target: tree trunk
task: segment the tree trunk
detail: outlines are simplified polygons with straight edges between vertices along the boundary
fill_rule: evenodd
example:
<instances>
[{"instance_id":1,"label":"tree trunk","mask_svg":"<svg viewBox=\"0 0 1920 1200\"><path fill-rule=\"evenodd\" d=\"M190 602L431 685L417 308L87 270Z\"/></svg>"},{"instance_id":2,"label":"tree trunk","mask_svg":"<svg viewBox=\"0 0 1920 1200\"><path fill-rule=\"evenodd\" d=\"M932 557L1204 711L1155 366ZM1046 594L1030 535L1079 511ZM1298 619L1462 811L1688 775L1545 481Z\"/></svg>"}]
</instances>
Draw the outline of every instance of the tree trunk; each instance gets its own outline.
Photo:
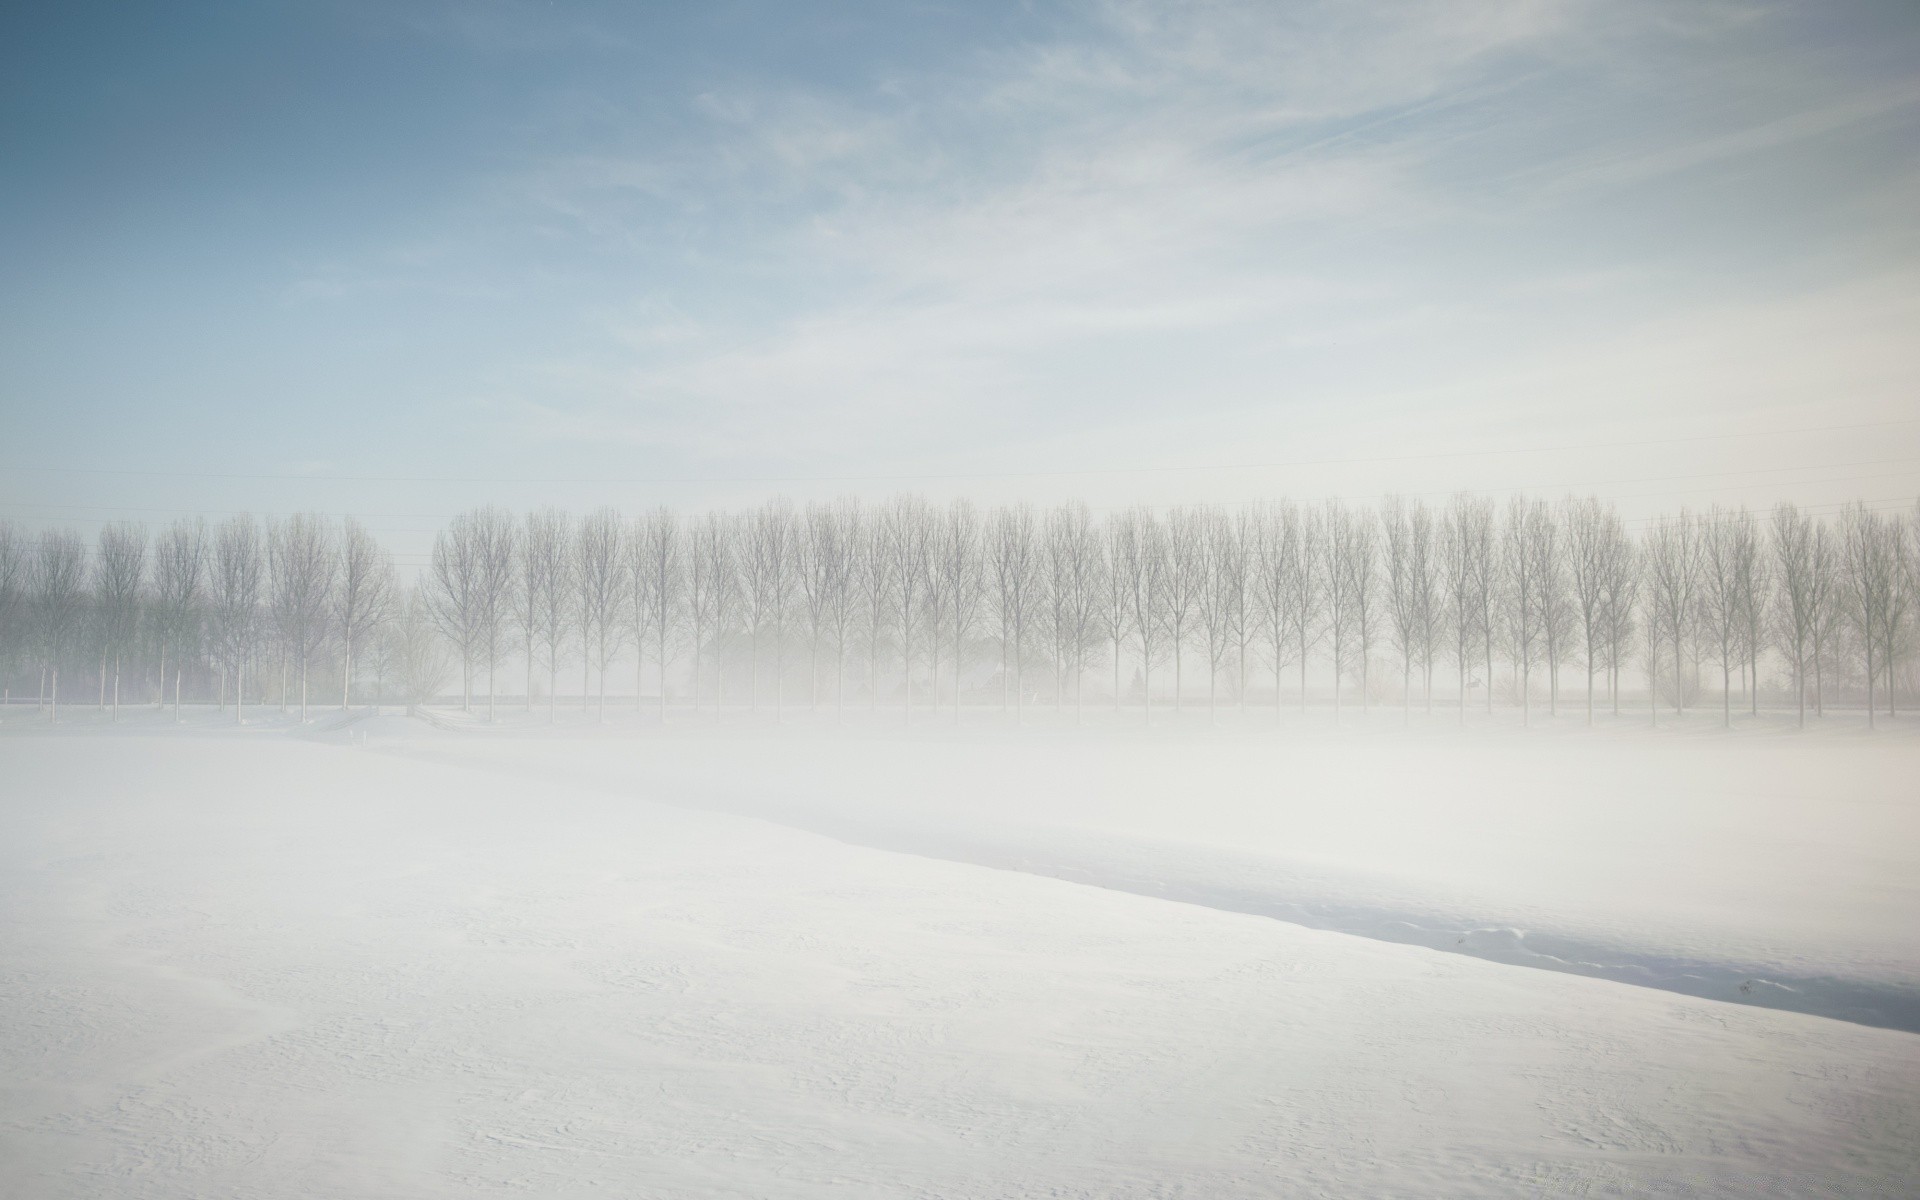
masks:
<instances>
[{"instance_id":1,"label":"tree trunk","mask_svg":"<svg viewBox=\"0 0 1920 1200\"><path fill-rule=\"evenodd\" d=\"M1459 682L1459 691L1457 704L1458 712L1458 724L1464 727L1465 714L1467 703L1467 678L1464 657L1464 642L1459 645L1460 658L1458 670Z\"/></svg>"},{"instance_id":2,"label":"tree trunk","mask_svg":"<svg viewBox=\"0 0 1920 1200\"><path fill-rule=\"evenodd\" d=\"M1333 660L1334 675L1333 720L1337 726L1340 720L1343 695L1343 656L1342 648L1336 639Z\"/></svg>"},{"instance_id":3,"label":"tree trunk","mask_svg":"<svg viewBox=\"0 0 1920 1200\"><path fill-rule=\"evenodd\" d=\"M1884 669L1887 675L1887 716L1891 719L1896 716L1896 680L1894 670L1896 661L1895 650L1895 628L1890 620L1883 643L1883 658Z\"/></svg>"},{"instance_id":4,"label":"tree trunk","mask_svg":"<svg viewBox=\"0 0 1920 1200\"><path fill-rule=\"evenodd\" d=\"M1816 638L1814 650L1814 691L1815 713L1817 718L1824 717L1824 668L1822 639Z\"/></svg>"},{"instance_id":5,"label":"tree trunk","mask_svg":"<svg viewBox=\"0 0 1920 1200\"><path fill-rule=\"evenodd\" d=\"M1804 648L1796 644L1794 668L1794 681L1797 706L1797 728L1804 730L1806 719L1806 689Z\"/></svg>"},{"instance_id":6,"label":"tree trunk","mask_svg":"<svg viewBox=\"0 0 1920 1200\"><path fill-rule=\"evenodd\" d=\"M1489 716L1493 713L1494 700L1492 687L1493 669L1493 653L1491 643L1491 627L1490 619L1486 627L1487 635L1485 651L1485 669L1486 711Z\"/></svg>"},{"instance_id":7,"label":"tree trunk","mask_svg":"<svg viewBox=\"0 0 1920 1200\"><path fill-rule=\"evenodd\" d=\"M1675 684L1676 690L1675 703L1676 713L1684 713L1684 664L1682 646L1677 633L1673 642L1675 669Z\"/></svg>"},{"instance_id":8,"label":"tree trunk","mask_svg":"<svg viewBox=\"0 0 1920 1200\"><path fill-rule=\"evenodd\" d=\"M1870 633L1866 638L1866 728L1871 731L1874 726L1874 677L1881 673L1874 670L1874 636Z\"/></svg>"},{"instance_id":9,"label":"tree trunk","mask_svg":"<svg viewBox=\"0 0 1920 1200\"><path fill-rule=\"evenodd\" d=\"M1589 640L1587 647L1587 654L1585 667L1586 675L1586 700L1587 726L1592 727L1594 723L1594 678L1592 648L1592 644Z\"/></svg>"}]
</instances>

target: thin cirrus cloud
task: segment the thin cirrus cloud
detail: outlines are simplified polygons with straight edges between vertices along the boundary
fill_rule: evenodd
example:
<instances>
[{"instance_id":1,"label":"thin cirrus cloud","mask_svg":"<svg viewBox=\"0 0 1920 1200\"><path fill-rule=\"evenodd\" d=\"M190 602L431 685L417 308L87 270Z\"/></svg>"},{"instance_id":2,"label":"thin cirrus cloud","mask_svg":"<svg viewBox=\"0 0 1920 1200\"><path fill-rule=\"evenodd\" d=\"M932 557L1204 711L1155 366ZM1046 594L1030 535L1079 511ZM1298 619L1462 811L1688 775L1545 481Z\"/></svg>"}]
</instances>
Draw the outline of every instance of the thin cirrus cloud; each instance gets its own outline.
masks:
<instances>
[{"instance_id":1,"label":"thin cirrus cloud","mask_svg":"<svg viewBox=\"0 0 1920 1200\"><path fill-rule=\"evenodd\" d=\"M1373 436L1385 417L1414 435L1499 436L1557 392L1569 431L1591 426L1595 390L1613 389L1607 415L1722 417L1756 395L1789 420L1795 405L1781 384L1899 372L1902 356L1874 340L1903 275L1820 282L1789 294L1716 291L1695 250L1612 229L1606 210L1625 188L1652 189L1641 224L1659 227L1663 180L1689 205L1715 200L1683 177L1790 156L1810 143L1912 122L1912 87L1903 80L1855 79L1791 58L1763 10L1723 5L1685 17L1637 5L1264 6L1099 6L1068 40L978 52L858 95L766 87L701 92L688 107L695 136L672 152L542 165L529 192L587 239L642 240L678 223L701 270L788 298L741 319L725 286L667 321L609 322L610 339L629 353L548 365L583 393L527 426L535 436L608 439L693 461L772 461L788 454L893 463L1019 457L1021 446L1103 443L1127 461L1151 461L1153 447L1194 456L1250 436ZM1781 249L1758 234L1713 270L1753 272L1827 247ZM1791 363L1728 349L1798 328L1830 334ZM1734 106L1785 60L1794 63L1783 86ZM1364 428L1328 424L1327 408L1354 411Z\"/></svg>"},{"instance_id":2,"label":"thin cirrus cloud","mask_svg":"<svg viewBox=\"0 0 1920 1200\"><path fill-rule=\"evenodd\" d=\"M1915 317L1920 102L1903 49L1920 43L1900 6L1555 2L1149 4L1114 1L954 10L828 5L808 18L749 4L670 14L585 5L348 6L348 38L305 76L330 80L344 61L380 87L395 119L290 99L247 159L204 130L195 141L220 173L167 180L193 221L139 211L180 254L143 282L167 301L165 322L122 321L146 340L102 365L74 352L87 331L17 294L16 378L58 385L125 396L130 457L185 429L141 416L181 395L209 420L190 452L272 463L291 433L257 399L330 416L299 430L346 473L403 475L382 457L430 444L442 475L873 477L1108 470L1106 499L1167 495L1164 481L1126 467L1339 459L1339 474L1183 480L1181 498L1284 484L1323 492L1502 484L1498 470L1448 460L1419 475L1406 454L1724 432L1762 421L1784 428L1896 416L1920 375L1906 341ZM238 214L254 243L196 244L231 179L246 184ZM143 286L137 266L103 260L101 290L70 307L90 318ZM1528 461L1514 482L1608 477L1604 461ZM1744 464L1793 466L1790 454L1729 443ZM1347 462L1358 445L1394 462L1370 473ZM56 262L59 289L87 275Z\"/></svg>"}]
</instances>

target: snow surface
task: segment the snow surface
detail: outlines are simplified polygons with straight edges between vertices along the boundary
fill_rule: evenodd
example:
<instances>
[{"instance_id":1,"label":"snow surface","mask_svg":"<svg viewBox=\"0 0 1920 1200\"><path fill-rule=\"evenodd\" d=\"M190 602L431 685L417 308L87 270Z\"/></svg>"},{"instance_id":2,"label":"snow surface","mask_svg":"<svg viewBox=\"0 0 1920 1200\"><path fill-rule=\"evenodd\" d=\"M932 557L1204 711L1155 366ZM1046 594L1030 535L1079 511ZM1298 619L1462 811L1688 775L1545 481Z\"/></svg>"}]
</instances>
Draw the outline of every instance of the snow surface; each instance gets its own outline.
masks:
<instances>
[{"instance_id":1,"label":"snow surface","mask_svg":"<svg viewBox=\"0 0 1920 1200\"><path fill-rule=\"evenodd\" d=\"M1440 893L1487 879L1485 893L1631 930L1657 899L1607 911L1604 878L1502 873L1538 824L1475 840L1435 818L1402 828L1417 800L1366 799L1372 767L1344 777L1369 817L1299 802L1319 820L1270 823L1191 801L1241 770L1170 744L1028 746L1003 739L435 737L393 717L342 729L334 746L257 730L228 736L7 736L0 745L0 1197L581 1196L1135 1197L1599 1195L1849 1196L1910 1194L1920 1173L1920 1039L1908 1033L1499 963L1071 881L853 843L791 827L826 810L860 830L884 793L949 846L1026 826L1196 852L1289 853ZM1790 873L1783 887L1859 886L1779 935L1780 955L1910 978L1914 959L1899 930L1843 928L1914 910L1895 882L1816 877L1855 869L1874 842L1891 861L1913 851L1881 799L1802 831L1807 857L1764 851L1796 821L1813 820L1788 762L1835 753L1805 773L1860 790L1882 769L1848 749L1814 744L1754 778L1778 784L1752 802L1779 826L1726 846L1733 819L1632 800L1614 845L1692 838L1660 853L1688 863L1706 846ZM1758 938L1734 869L1698 863L1674 895L1693 898L1660 939ZM1444 778L1435 746L1381 744L1378 770ZM786 823L698 809L794 794ZM1193 782L1186 811L1143 800L1179 776ZM1436 867L1416 852L1424 838L1440 858L1479 845L1478 859ZM1587 836L1599 818L1576 805L1568 836ZM992 775L1002 794L975 809L977 783Z\"/></svg>"},{"instance_id":2,"label":"snow surface","mask_svg":"<svg viewBox=\"0 0 1920 1200\"><path fill-rule=\"evenodd\" d=\"M997 729L741 735L692 722L648 732L644 742L529 726L510 736L394 740L391 750L777 820L867 845L1031 872L1435 948L1920 1032L1920 746L1910 737L1708 736L1537 730L1517 737L1440 725L1422 737L1378 717L1371 728L1240 732L1163 730L1010 740Z\"/></svg>"}]
</instances>

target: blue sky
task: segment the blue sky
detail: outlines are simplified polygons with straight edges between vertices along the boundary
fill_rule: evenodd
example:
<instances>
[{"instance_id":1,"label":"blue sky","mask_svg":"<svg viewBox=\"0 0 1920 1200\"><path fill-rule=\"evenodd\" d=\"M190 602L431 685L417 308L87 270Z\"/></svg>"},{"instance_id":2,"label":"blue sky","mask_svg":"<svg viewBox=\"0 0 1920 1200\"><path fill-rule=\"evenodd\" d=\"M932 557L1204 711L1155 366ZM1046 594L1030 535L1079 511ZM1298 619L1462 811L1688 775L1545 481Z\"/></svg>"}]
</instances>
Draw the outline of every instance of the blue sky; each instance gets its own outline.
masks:
<instances>
[{"instance_id":1,"label":"blue sky","mask_svg":"<svg viewBox=\"0 0 1920 1200\"><path fill-rule=\"evenodd\" d=\"M1625 3L632 5L477 3L14 5L0 24L0 515L90 525L118 513L324 510L367 513L401 542L467 503L703 504L900 488L1112 503L1478 489L1599 490L1637 511L1716 501L1910 496L1920 489L1920 222L1920 9L1911 4Z\"/></svg>"}]
</instances>

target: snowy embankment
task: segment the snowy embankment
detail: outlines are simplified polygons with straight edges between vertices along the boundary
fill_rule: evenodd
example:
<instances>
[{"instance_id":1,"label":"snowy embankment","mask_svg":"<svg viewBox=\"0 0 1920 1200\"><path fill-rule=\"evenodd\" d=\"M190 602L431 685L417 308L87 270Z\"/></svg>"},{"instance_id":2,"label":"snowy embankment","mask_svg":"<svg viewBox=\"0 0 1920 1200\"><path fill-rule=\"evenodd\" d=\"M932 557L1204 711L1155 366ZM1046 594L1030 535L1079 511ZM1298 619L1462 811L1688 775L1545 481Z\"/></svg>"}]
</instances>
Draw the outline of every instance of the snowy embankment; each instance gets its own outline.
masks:
<instances>
[{"instance_id":1,"label":"snowy embankment","mask_svg":"<svg viewBox=\"0 0 1920 1200\"><path fill-rule=\"evenodd\" d=\"M1489 959L1920 1033L1920 746L1910 736L1722 735L1709 725L1685 732L1539 730L1517 736L1440 726L1412 736L1380 720L1370 729L1228 730L1098 731L1076 738L1009 739L1003 731L725 732L692 721L634 739L525 726L430 738L389 723L374 744L403 753L782 822L853 843L1020 871Z\"/></svg>"},{"instance_id":2,"label":"snowy embankment","mask_svg":"<svg viewBox=\"0 0 1920 1200\"><path fill-rule=\"evenodd\" d=\"M1904 1033L1508 966L1048 878L856 846L762 821L680 808L514 772L465 770L266 734L252 737L6 737L0 752L0 1197L384 1196L988 1196L1896 1195L1920 1172L1920 1039ZM814 763L791 746L707 744L704 777L737 773L741 795L877 748L850 744ZM544 743L586 770L666 742ZM956 760L919 744L897 748L934 796ZM476 763L479 738L438 743Z\"/></svg>"}]
</instances>

